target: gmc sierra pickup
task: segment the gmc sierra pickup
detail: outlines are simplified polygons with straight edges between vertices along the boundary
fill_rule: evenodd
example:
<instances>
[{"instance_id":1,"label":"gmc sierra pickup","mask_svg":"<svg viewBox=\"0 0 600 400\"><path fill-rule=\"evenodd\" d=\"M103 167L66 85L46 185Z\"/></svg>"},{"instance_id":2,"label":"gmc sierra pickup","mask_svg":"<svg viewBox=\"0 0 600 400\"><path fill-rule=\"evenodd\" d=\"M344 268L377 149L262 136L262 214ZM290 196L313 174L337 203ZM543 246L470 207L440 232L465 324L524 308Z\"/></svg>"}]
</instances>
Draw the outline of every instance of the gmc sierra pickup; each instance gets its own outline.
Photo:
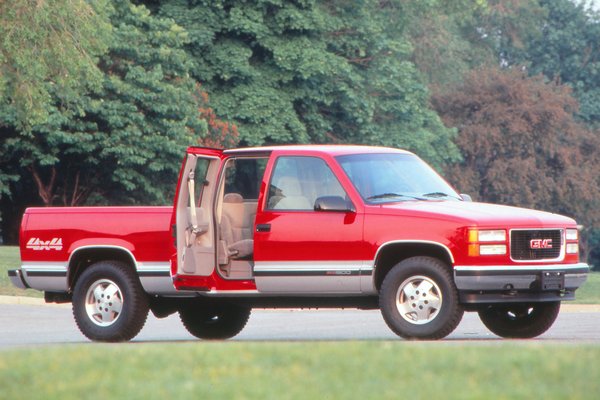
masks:
<instances>
[{"instance_id":1,"label":"gmc sierra pickup","mask_svg":"<svg viewBox=\"0 0 600 400\"><path fill-rule=\"evenodd\" d=\"M222 339L235 336L244 328L252 308L329 307L379 308L389 328L402 337L416 339L440 339L453 332L466 310L478 313L485 326L501 337L533 338L549 329L558 315L561 301L574 299L575 290L585 281L590 268L579 260L578 232L575 220L546 212L474 202L457 192L417 156L404 150L359 146L312 146L306 145L223 150L190 147L183 161L173 207L115 207L29 208L24 215L20 232L21 268L8 271L14 285L44 291L47 302L72 302L74 318L82 334L95 341L129 341L143 328L149 309L159 318L178 312L188 332L202 339Z\"/></svg>"}]
</instances>

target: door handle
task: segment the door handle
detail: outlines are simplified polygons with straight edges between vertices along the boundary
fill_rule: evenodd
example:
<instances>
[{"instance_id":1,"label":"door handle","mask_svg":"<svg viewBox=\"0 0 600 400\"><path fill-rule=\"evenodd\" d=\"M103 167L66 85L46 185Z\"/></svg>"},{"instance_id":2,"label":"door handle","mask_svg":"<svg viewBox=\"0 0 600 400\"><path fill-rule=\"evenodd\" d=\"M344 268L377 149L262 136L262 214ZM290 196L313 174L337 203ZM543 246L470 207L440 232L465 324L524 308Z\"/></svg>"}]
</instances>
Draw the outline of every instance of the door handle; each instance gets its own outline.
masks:
<instances>
[{"instance_id":1,"label":"door handle","mask_svg":"<svg viewBox=\"0 0 600 400\"><path fill-rule=\"evenodd\" d=\"M256 232L270 232L271 228L271 224L257 224L256 227Z\"/></svg>"}]
</instances>

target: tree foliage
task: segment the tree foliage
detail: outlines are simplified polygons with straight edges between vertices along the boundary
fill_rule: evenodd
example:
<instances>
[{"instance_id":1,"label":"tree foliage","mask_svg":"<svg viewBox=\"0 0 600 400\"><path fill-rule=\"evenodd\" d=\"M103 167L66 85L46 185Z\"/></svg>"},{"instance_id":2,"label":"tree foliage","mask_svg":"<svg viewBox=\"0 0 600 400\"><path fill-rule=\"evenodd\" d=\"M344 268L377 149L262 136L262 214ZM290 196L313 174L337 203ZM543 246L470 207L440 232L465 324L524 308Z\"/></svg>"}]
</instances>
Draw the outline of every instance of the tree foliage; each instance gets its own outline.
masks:
<instances>
[{"instance_id":1,"label":"tree foliage","mask_svg":"<svg viewBox=\"0 0 600 400\"><path fill-rule=\"evenodd\" d=\"M597 226L600 221L600 177L596 168L600 163L600 140L573 118L578 106L568 86L545 82L543 76L529 77L520 70L501 70L497 68L485 68L472 71L464 81L446 94L435 96L433 103L446 123L459 129L457 141L464 158L463 162L449 169L449 176L461 190L474 193L479 200L543 209L576 217L590 227Z\"/></svg>"},{"instance_id":2,"label":"tree foliage","mask_svg":"<svg viewBox=\"0 0 600 400\"><path fill-rule=\"evenodd\" d=\"M105 1L95 1L93 7L85 0L58 0L54 1L18 0L2 0L0 4L0 107L4 113L8 113L20 129L42 121L47 117L48 107L57 97L63 104L67 104L81 91L85 91L88 86L99 86L102 75L97 66L97 57L105 53L110 38L111 26L105 15L106 5ZM6 123L7 115L0 115L0 126Z\"/></svg>"},{"instance_id":3,"label":"tree foliage","mask_svg":"<svg viewBox=\"0 0 600 400\"><path fill-rule=\"evenodd\" d=\"M412 49L403 32L405 25L404 2L363 1L350 3L342 1L318 2L314 1L290 2L263 0L242 2L228 1L190 1L162 1L155 8L159 14L173 19L190 33L191 41L187 48L196 61L194 75L211 95L211 102L217 114L237 124L242 142L252 145L269 143L342 142L377 144L405 147L414 150L438 166L459 157L451 140L453 132L443 126L428 104L429 93L410 57Z\"/></svg>"},{"instance_id":4,"label":"tree foliage","mask_svg":"<svg viewBox=\"0 0 600 400\"><path fill-rule=\"evenodd\" d=\"M171 20L155 17L143 6L136 6L127 1L119 1L108 11L113 28L113 38L107 54L100 58L98 65L103 74L100 87L92 91L81 93L72 99L72 106L66 108L56 93L51 91L53 103L48 106L48 116L43 123L36 124L27 130L19 129L16 119L7 119L0 138L0 163L5 174L18 177L19 182L13 182L10 197L2 200L3 232L13 232L23 204L65 205L94 204L128 204L139 202L146 204L165 204L171 201L178 170L185 147L208 135L207 117L202 113L208 106L201 91L189 72L193 63L183 47L188 40L187 33ZM212 124L218 123L218 119L213 118Z\"/></svg>"},{"instance_id":5,"label":"tree foliage","mask_svg":"<svg viewBox=\"0 0 600 400\"><path fill-rule=\"evenodd\" d=\"M99 66L104 74L101 87L93 92L81 95L75 100L79 112L71 112L56 101L49 111L49 117L45 123L36 125L29 131L16 131L4 143L5 151L17 160L20 166L31 173L44 204L49 205L58 202L65 205L76 205L93 196L92 202L101 202L108 197L113 201L126 201L129 196L150 203L165 202L170 200L161 183L172 182L176 174L183 149L206 131L206 124L199 111L202 105L194 80L189 77L190 61L182 47L187 40L187 33L171 21L151 16L147 8L122 1L115 4L111 14L114 39L107 54L100 59Z\"/></svg>"},{"instance_id":6,"label":"tree foliage","mask_svg":"<svg viewBox=\"0 0 600 400\"><path fill-rule=\"evenodd\" d=\"M437 91L446 85L458 83L463 79L463 75L474 67L486 64L496 64L496 58L493 50L489 43L489 36L483 33L486 20L491 12L488 1L454 0L431 0L426 2L412 2L413 8L407 7L408 23L407 31L409 39L413 46L412 59L419 71L423 73L433 91Z\"/></svg>"},{"instance_id":7,"label":"tree foliage","mask_svg":"<svg viewBox=\"0 0 600 400\"><path fill-rule=\"evenodd\" d=\"M550 79L571 85L580 104L578 114L586 123L600 127L600 13L594 12L586 7L585 3L578 4L569 0L541 0L540 3L548 14L540 28L541 34L527 44L526 52L521 58L530 64L530 73L535 74L542 73Z\"/></svg>"}]
</instances>

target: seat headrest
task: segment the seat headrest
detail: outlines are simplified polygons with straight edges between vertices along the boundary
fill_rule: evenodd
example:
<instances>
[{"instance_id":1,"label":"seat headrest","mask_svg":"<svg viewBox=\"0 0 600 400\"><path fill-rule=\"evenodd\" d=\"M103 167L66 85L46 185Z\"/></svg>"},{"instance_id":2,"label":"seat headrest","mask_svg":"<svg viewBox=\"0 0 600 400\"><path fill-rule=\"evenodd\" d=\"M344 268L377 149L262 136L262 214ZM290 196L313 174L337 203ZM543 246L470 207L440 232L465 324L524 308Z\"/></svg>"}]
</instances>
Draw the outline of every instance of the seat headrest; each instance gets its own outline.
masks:
<instances>
[{"instance_id":1,"label":"seat headrest","mask_svg":"<svg viewBox=\"0 0 600 400\"><path fill-rule=\"evenodd\" d=\"M236 193L226 193L223 199L224 204L225 203L243 203L243 198L240 194Z\"/></svg>"}]
</instances>

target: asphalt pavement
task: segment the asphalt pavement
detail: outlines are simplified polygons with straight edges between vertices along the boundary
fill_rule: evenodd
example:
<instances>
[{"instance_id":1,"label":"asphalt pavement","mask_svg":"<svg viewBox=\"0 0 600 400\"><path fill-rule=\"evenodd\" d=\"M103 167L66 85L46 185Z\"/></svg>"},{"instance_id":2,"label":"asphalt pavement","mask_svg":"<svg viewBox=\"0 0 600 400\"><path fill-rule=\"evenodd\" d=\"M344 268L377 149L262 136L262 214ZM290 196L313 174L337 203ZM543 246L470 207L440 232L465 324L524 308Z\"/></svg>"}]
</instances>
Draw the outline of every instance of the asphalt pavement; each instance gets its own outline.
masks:
<instances>
[{"instance_id":1,"label":"asphalt pavement","mask_svg":"<svg viewBox=\"0 0 600 400\"><path fill-rule=\"evenodd\" d=\"M402 340L392 333L383 320L379 311L343 310L253 310L252 315L245 329L233 341L285 341ZM33 346L82 343L90 343L78 330L73 318L70 305L44 305L40 299L10 298L0 295L0 350ZM560 315L551 329L543 335L529 341L544 342L587 343L600 343L600 306L581 306L568 304L563 306ZM174 342L199 340L188 333L182 325L177 314L172 315L164 319L157 319L150 313L147 324L133 342ZM465 313L463 320L456 330L442 341L448 343L459 343L464 341L483 343L499 343L506 341L489 332L480 321L476 313Z\"/></svg>"}]
</instances>

